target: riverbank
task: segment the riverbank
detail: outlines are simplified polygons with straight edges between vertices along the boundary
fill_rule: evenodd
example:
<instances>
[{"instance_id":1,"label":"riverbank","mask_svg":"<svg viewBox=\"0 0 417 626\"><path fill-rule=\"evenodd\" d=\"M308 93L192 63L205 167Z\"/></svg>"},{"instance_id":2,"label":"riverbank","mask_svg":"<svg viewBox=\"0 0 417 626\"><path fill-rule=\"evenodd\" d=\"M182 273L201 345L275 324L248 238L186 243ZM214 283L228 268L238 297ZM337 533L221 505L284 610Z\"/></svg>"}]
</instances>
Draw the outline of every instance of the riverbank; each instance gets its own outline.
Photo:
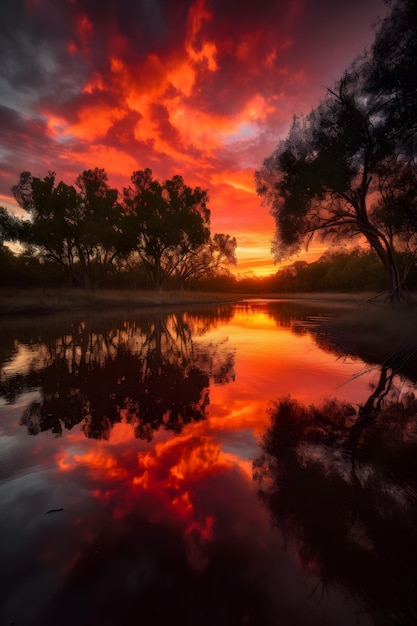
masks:
<instances>
[{"instance_id":1,"label":"riverbank","mask_svg":"<svg viewBox=\"0 0 417 626\"><path fill-rule=\"evenodd\" d=\"M72 289L0 289L0 315L15 315L53 313L63 311L93 309L98 311L119 308L162 307L176 305L212 304L254 299L276 299L314 303L325 302L332 305L356 308L375 295L370 293L362 294L328 293L260 294L216 293L208 292L174 291L159 292L153 291L118 290L106 290L88 291Z\"/></svg>"},{"instance_id":2,"label":"riverbank","mask_svg":"<svg viewBox=\"0 0 417 626\"><path fill-rule=\"evenodd\" d=\"M318 327L317 332L320 342L320 337L338 353L342 355L356 356L371 364L385 365L397 372L405 374L414 380L417 380L417 308L402 310L393 310L387 305L356 309L343 314L339 317L326 321Z\"/></svg>"},{"instance_id":3,"label":"riverbank","mask_svg":"<svg viewBox=\"0 0 417 626\"><path fill-rule=\"evenodd\" d=\"M320 321L315 331L320 342L320 336L339 353L359 357L370 363L390 365L400 370L417 372L417 309L395 311L383 302L382 296L375 298L375 294L369 293L354 294L334 293L254 294L217 293L184 291L174 292L101 290L94 292L66 289L26 290L2 289L0 293L0 315L3 319L18 318L23 322L27 316L52 314L64 312L81 311L97 312L151 308L165 308L177 306L192 306L220 304L254 300L281 300L316 305L325 303L327 307L344 310L332 319Z\"/></svg>"},{"instance_id":4,"label":"riverbank","mask_svg":"<svg viewBox=\"0 0 417 626\"><path fill-rule=\"evenodd\" d=\"M0 315L6 316L15 315L27 315L82 310L90 310L99 311L115 309L130 309L146 307L161 307L179 305L224 303L239 300L241 296L236 296L224 293L198 293L183 291L177 292L169 291L165 292L122 290L111 290L89 291L65 289L31 290L19 290L5 289L0 291Z\"/></svg>"}]
</instances>

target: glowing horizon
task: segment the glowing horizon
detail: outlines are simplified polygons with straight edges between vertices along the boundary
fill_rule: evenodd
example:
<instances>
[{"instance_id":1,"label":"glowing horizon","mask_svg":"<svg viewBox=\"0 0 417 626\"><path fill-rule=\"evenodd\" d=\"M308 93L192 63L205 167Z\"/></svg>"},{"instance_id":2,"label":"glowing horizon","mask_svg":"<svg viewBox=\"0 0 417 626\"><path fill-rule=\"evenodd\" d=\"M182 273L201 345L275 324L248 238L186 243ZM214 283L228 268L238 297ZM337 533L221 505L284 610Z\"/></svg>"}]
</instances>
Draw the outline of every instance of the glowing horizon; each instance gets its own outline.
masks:
<instances>
[{"instance_id":1,"label":"glowing horizon","mask_svg":"<svg viewBox=\"0 0 417 626\"><path fill-rule=\"evenodd\" d=\"M331 84L372 39L372 23L387 10L382 0L371 0L364 5L358 0L329 7L324 0L313 4L303 0L269 1L260 8L245 0L237 7L219 0L161 0L152 4L122 0L116 6L82 0L63 2L58 9L52 0L5 0L0 9L4 65L0 70L3 88L0 97L0 203L12 211L17 208L10 191L21 171L29 170L36 176L45 176L51 169L69 185L84 168L105 167L111 185L122 191L134 170L150 168L161 181L180 173L188 185L203 187L209 191L213 233L222 231L238 238L236 274L250 272L258 276L276 273L270 249L274 233L274 221L255 193L254 173L288 130L293 114L307 113L325 94L325 86Z\"/></svg>"}]
</instances>

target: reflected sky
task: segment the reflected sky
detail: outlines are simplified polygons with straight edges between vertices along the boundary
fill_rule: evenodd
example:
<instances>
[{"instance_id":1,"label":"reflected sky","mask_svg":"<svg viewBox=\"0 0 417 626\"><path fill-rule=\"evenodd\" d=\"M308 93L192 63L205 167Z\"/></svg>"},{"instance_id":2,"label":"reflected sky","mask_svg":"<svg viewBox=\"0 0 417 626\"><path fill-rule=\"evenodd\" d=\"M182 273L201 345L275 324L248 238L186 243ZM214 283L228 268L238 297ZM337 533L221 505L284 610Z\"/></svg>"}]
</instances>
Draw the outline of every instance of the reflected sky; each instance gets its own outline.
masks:
<instances>
[{"instance_id":1,"label":"reflected sky","mask_svg":"<svg viewBox=\"0 0 417 626\"><path fill-rule=\"evenodd\" d=\"M277 398L289 395L308 405L331 396L358 405L368 399L370 382L377 380L377 370L352 378L365 367L361 361L340 357L318 347L310 328L311 316L327 312L289 311L276 305L262 303L191 313L139 315L131 319L90 319L64 320L41 331L33 321L33 328L17 329L2 364L0 420L1 435L0 532L3 564L0 582L3 591L1 624L131 624L135 623L204 624L373 624L360 601L352 597L340 587L328 588L324 597L316 570L306 571L294 546L287 543L267 508L259 500L257 483L253 479L253 460L259 456L262 437L269 422L271 405ZM57 430L57 417L47 412L56 409L62 418ZM64 408L76 397L70 413Z\"/></svg>"}]
</instances>

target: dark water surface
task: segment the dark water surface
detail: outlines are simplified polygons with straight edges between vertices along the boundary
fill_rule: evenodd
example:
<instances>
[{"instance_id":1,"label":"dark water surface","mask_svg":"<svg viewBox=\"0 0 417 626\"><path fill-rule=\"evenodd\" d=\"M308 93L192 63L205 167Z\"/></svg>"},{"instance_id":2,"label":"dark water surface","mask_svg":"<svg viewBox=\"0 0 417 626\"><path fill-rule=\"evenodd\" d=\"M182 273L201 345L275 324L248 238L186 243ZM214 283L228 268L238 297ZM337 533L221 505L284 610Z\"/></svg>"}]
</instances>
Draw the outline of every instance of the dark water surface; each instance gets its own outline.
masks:
<instances>
[{"instance_id":1,"label":"dark water surface","mask_svg":"<svg viewBox=\"0 0 417 626\"><path fill-rule=\"evenodd\" d=\"M0 342L0 626L146 625L370 625L417 624L417 404L412 383L388 370L331 350L317 333L316 320L330 312L286 303L262 301L197 309L98 315L87 314L3 321Z\"/></svg>"}]
</instances>

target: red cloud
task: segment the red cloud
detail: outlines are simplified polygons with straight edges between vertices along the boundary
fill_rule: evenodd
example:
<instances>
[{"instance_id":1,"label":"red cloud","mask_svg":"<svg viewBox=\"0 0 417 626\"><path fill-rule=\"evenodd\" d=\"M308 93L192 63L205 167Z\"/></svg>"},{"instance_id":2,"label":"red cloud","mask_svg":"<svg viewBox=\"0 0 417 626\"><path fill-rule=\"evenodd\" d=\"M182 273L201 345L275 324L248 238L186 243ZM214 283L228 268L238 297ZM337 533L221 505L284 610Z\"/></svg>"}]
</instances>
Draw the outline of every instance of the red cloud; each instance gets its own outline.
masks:
<instances>
[{"instance_id":1,"label":"red cloud","mask_svg":"<svg viewBox=\"0 0 417 626\"><path fill-rule=\"evenodd\" d=\"M28 0L20 12L8 13L0 26L5 32L2 69L3 95L11 123L0 135L4 161L0 165L14 180L3 181L2 193L8 192L22 170L35 168L36 175L52 169L71 182L84 167L105 166L114 185L126 185L133 170L150 166L160 179L181 173L188 184L198 184L210 190L213 225L245 241L245 228L263 241L273 239L273 222L254 194L253 174L287 129L294 113L307 112L324 94L324 89L372 37L371 24L382 7L382 0L372 0L364 7L360 0L353 0L349 5L331 3L327 0L311 3L301 0L263 3L262 8L251 0L225 2L221 0L161 0L155 3L76 0L58 5L51 0ZM264 260L270 261L269 243L263 247Z\"/></svg>"}]
</instances>

